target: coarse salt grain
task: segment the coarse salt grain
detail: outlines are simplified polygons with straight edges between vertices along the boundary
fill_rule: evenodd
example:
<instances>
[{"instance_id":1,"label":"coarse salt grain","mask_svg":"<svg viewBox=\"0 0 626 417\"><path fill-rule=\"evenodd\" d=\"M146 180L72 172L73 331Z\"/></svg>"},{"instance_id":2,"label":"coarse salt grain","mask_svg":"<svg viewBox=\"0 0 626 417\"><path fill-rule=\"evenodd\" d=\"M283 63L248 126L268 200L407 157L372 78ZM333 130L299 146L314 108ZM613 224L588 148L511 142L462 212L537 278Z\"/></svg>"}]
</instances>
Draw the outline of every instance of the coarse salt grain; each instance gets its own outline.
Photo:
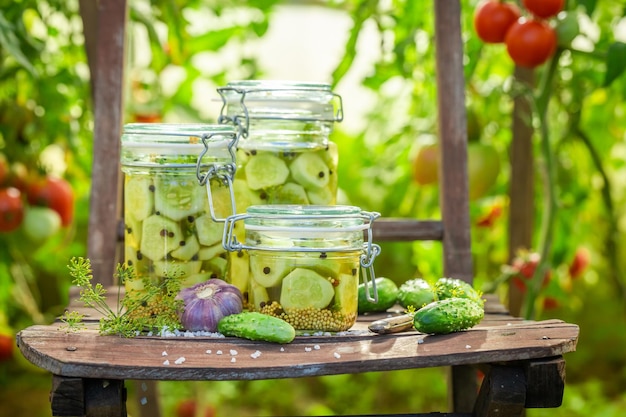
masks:
<instances>
[{"instance_id":1,"label":"coarse salt grain","mask_svg":"<svg viewBox=\"0 0 626 417\"><path fill-rule=\"evenodd\" d=\"M338 359L342 357L341 356L339 353L335 352L333 355L334 357Z\"/></svg>"},{"instance_id":2,"label":"coarse salt grain","mask_svg":"<svg viewBox=\"0 0 626 417\"><path fill-rule=\"evenodd\" d=\"M320 350L320 346L316 344L316 345L313 346L313 349L318 350Z\"/></svg>"},{"instance_id":3,"label":"coarse salt grain","mask_svg":"<svg viewBox=\"0 0 626 417\"><path fill-rule=\"evenodd\" d=\"M148 401L146 397L142 397L140 401L141 403L141 405L146 405Z\"/></svg>"},{"instance_id":4,"label":"coarse salt grain","mask_svg":"<svg viewBox=\"0 0 626 417\"><path fill-rule=\"evenodd\" d=\"M285 350L284 347L281 347L280 350L282 352L286 351Z\"/></svg>"},{"instance_id":5,"label":"coarse salt grain","mask_svg":"<svg viewBox=\"0 0 626 417\"><path fill-rule=\"evenodd\" d=\"M207 350L206 351L207 354L211 354L212 352L213 351L209 349Z\"/></svg>"},{"instance_id":6,"label":"coarse salt grain","mask_svg":"<svg viewBox=\"0 0 626 417\"><path fill-rule=\"evenodd\" d=\"M165 351L163 351L162 354L162 356L168 356L167 352Z\"/></svg>"},{"instance_id":7,"label":"coarse salt grain","mask_svg":"<svg viewBox=\"0 0 626 417\"><path fill-rule=\"evenodd\" d=\"M163 365L170 365L170 364L169 360L165 360L163 363Z\"/></svg>"},{"instance_id":8,"label":"coarse salt grain","mask_svg":"<svg viewBox=\"0 0 626 417\"><path fill-rule=\"evenodd\" d=\"M234 357L231 358L231 363L235 363L236 362L236 358Z\"/></svg>"},{"instance_id":9,"label":"coarse salt grain","mask_svg":"<svg viewBox=\"0 0 626 417\"><path fill-rule=\"evenodd\" d=\"M230 351L230 355L233 356L235 356L239 353L235 350L231 349Z\"/></svg>"},{"instance_id":10,"label":"coarse salt grain","mask_svg":"<svg viewBox=\"0 0 626 417\"><path fill-rule=\"evenodd\" d=\"M221 355L223 352L220 350L216 351L217 356L218 355Z\"/></svg>"},{"instance_id":11,"label":"coarse salt grain","mask_svg":"<svg viewBox=\"0 0 626 417\"><path fill-rule=\"evenodd\" d=\"M178 365L179 364L180 364L184 363L186 359L184 358L186 357L179 357L174 363Z\"/></svg>"},{"instance_id":12,"label":"coarse salt grain","mask_svg":"<svg viewBox=\"0 0 626 417\"><path fill-rule=\"evenodd\" d=\"M305 351L308 352L310 352L312 349L309 347L305 347Z\"/></svg>"},{"instance_id":13,"label":"coarse salt grain","mask_svg":"<svg viewBox=\"0 0 626 417\"><path fill-rule=\"evenodd\" d=\"M471 345L466 345L465 347L466 349L470 349L471 347Z\"/></svg>"},{"instance_id":14,"label":"coarse salt grain","mask_svg":"<svg viewBox=\"0 0 626 417\"><path fill-rule=\"evenodd\" d=\"M418 339L417 343L419 344L423 344L424 343L424 339Z\"/></svg>"},{"instance_id":15,"label":"coarse salt grain","mask_svg":"<svg viewBox=\"0 0 626 417\"><path fill-rule=\"evenodd\" d=\"M255 359L261 356L261 352L257 350L258 351L256 351L250 355L253 359Z\"/></svg>"}]
</instances>

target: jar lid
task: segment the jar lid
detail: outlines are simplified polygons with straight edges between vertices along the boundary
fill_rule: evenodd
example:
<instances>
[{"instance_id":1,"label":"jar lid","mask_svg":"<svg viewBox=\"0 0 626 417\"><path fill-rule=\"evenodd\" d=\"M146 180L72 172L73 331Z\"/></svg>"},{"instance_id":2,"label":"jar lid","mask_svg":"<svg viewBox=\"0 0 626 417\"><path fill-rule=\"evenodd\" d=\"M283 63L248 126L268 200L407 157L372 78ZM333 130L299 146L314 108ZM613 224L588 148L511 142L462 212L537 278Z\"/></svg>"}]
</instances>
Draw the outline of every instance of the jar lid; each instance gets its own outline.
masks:
<instances>
[{"instance_id":1,"label":"jar lid","mask_svg":"<svg viewBox=\"0 0 626 417\"><path fill-rule=\"evenodd\" d=\"M277 80L242 80L229 82L226 86L218 89L224 103L222 114L243 116L253 119L268 119L314 121L334 122L343 120L343 110L340 96L332 92L330 84L324 83Z\"/></svg>"},{"instance_id":2,"label":"jar lid","mask_svg":"<svg viewBox=\"0 0 626 417\"><path fill-rule=\"evenodd\" d=\"M123 148L140 150L144 152L152 152L163 155L183 154L190 155L199 155L208 148L218 149L222 148L227 149L235 140L237 132L235 126L216 124L185 124L163 123L131 123L125 125L122 134L121 140Z\"/></svg>"}]
</instances>

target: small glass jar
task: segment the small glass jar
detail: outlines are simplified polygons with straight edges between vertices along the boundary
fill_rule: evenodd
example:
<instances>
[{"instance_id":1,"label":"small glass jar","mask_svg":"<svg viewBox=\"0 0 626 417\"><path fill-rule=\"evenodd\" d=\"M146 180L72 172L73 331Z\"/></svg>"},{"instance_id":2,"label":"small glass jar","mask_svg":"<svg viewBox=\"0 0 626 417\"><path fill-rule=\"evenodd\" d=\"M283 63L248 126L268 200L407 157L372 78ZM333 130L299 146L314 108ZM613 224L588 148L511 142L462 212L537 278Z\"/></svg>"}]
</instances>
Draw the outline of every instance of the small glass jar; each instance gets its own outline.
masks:
<instances>
[{"instance_id":1,"label":"small glass jar","mask_svg":"<svg viewBox=\"0 0 626 417\"><path fill-rule=\"evenodd\" d=\"M225 125L132 123L125 125L121 139L121 163L124 176L124 221L125 225L124 258L127 265L132 265L138 279L126 282L127 291L144 289L144 278L156 284L166 277L181 279L183 288L213 277L226 278L228 263L228 256L222 244L225 219L235 212L232 188L232 178L235 170L234 151L238 135L234 127Z\"/></svg>"},{"instance_id":2,"label":"small glass jar","mask_svg":"<svg viewBox=\"0 0 626 417\"><path fill-rule=\"evenodd\" d=\"M378 217L378 213L363 212L359 207L345 206L262 205L248 207L246 213L230 217L227 221L224 247L235 253L244 249L249 252L250 274L247 309L278 317L293 325L295 329L314 332L336 332L348 330L355 322L358 314L358 290L359 278L362 274L366 285L374 282L373 261L381 249L371 241L371 224ZM245 235L245 243L239 243L233 228L238 220L243 220Z\"/></svg>"},{"instance_id":3,"label":"small glass jar","mask_svg":"<svg viewBox=\"0 0 626 417\"><path fill-rule=\"evenodd\" d=\"M338 183L337 179L338 151L336 144L328 139L335 124L343 119L342 97L332 92L329 84L282 81L249 80L231 82L218 90L223 102L219 122L237 125L242 132L241 139L238 143L236 156L237 168L233 185L238 213L245 213L248 206L269 204L336 205ZM244 251L238 251L237 256L231 255L230 280L241 288L247 287L248 254ZM244 239L243 230L238 228L240 241Z\"/></svg>"}]
</instances>

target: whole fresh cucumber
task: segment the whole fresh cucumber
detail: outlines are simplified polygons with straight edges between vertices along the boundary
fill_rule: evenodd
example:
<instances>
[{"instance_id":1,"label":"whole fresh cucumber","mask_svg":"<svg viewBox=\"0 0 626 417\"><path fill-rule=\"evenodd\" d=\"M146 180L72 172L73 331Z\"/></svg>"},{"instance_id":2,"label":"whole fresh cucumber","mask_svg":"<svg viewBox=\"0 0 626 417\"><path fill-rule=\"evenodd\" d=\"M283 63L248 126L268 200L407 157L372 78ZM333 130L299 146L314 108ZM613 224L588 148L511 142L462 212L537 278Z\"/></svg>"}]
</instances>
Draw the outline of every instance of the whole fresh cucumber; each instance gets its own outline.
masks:
<instances>
[{"instance_id":1,"label":"whole fresh cucumber","mask_svg":"<svg viewBox=\"0 0 626 417\"><path fill-rule=\"evenodd\" d=\"M420 278L416 278L404 282L399 288L397 297L399 304L406 308L410 306L417 310L437 299L435 292L431 285L425 280Z\"/></svg>"},{"instance_id":2,"label":"whole fresh cucumber","mask_svg":"<svg viewBox=\"0 0 626 417\"><path fill-rule=\"evenodd\" d=\"M223 317L218 324L218 331L226 336L232 336L244 338L251 340L257 340L283 344L292 342L295 337L295 330L293 326L282 319L257 312L242 312Z\"/></svg>"},{"instance_id":3,"label":"whole fresh cucumber","mask_svg":"<svg viewBox=\"0 0 626 417\"><path fill-rule=\"evenodd\" d=\"M383 277L379 277L375 279L376 288L378 296L378 302L374 303L367 300L365 284L363 283L359 284L358 289L358 313L384 312L395 304L397 299L398 289L397 284L389 278ZM370 283L367 290L372 291L372 284Z\"/></svg>"},{"instance_id":4,"label":"whole fresh cucumber","mask_svg":"<svg viewBox=\"0 0 626 417\"><path fill-rule=\"evenodd\" d=\"M468 283L459 279L451 278L441 278L435 283L434 288L437 299L441 300L449 298L467 298L480 303L483 303L482 294L476 290Z\"/></svg>"},{"instance_id":5,"label":"whole fresh cucumber","mask_svg":"<svg viewBox=\"0 0 626 417\"><path fill-rule=\"evenodd\" d=\"M414 326L416 330L423 333L438 334L445 334L464 330L472 327L479 323L484 317L484 309L482 304L467 298L446 298L448 299L434 301L417 311L414 316Z\"/></svg>"}]
</instances>

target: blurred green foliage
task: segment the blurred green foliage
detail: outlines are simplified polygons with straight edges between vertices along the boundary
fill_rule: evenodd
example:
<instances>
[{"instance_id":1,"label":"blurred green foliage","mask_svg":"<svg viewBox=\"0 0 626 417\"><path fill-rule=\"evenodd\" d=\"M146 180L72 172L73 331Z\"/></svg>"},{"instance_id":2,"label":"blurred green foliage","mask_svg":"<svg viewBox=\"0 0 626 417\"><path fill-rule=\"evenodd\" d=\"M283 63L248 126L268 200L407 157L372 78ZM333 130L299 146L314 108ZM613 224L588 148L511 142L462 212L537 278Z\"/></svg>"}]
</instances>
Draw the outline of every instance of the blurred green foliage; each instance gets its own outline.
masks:
<instances>
[{"instance_id":1,"label":"blurred green foliage","mask_svg":"<svg viewBox=\"0 0 626 417\"><path fill-rule=\"evenodd\" d=\"M568 1L567 10L578 17L581 30L572 47L563 51L551 89L549 114L558 208L550 260L551 283L542 291L537 318L559 318L579 324L582 332L577 352L567 356L568 384L563 406L557 410L528 410L528 416L622 415L626 407L626 356L622 347L626 345L624 226L626 198L622 185L626 182L625 25L623 2ZM76 195L75 223L38 248L23 240L20 231L0 237L0 324L14 330L52 320L66 304L69 279L66 266L71 256L85 256L94 117L79 0L2 0L0 11L0 149L17 173L49 169L71 181ZM347 14L354 23L345 43L345 52L331 73L319 75L339 89L362 51L358 46L366 28L374 27L378 37L379 57L359 82L376 98L357 133L337 127L332 138L340 148L339 182L344 201L392 217L439 218L437 185L420 186L412 180L412 160L420 145L430 143L437 135L436 77L432 2L405 0L348 0L307 3ZM276 8L285 6L285 1L130 0L126 122L155 111L167 121L201 122L214 115L206 112L206 101L213 98L214 88L236 79L265 78L265 70L246 45L268 34ZM165 382L160 385L167 416L182 398L195 398L218 409L218 415L297 414L430 411L445 407L445 373L440 369L381 373L284 381L223 382L190 384ZM485 196L470 203L476 286L480 287L498 278L508 261L509 148L511 141L512 97L528 91L512 78L514 67L502 45L483 45L473 33L472 14L477 0L462 0L467 103L477 117L479 141L497 149L502 167L496 183ZM442 275L440 243L425 242L411 244L385 243L376 271L399 282L417 276L435 279ZM11 363L0 363L0 404L18 395L7 386L21 387L41 375L18 358ZM544 191L540 183L542 162L538 139L534 137L537 176L535 229L539 231ZM579 246L589 249L591 265L574 279L567 270ZM495 205L503 211L486 228L476 225ZM557 302L542 308L545 297ZM506 283L497 290L506 299ZM288 7L301 7L303 2L292 1ZM545 67L536 70L539 80ZM351 97L343 97L346 107Z\"/></svg>"}]
</instances>

